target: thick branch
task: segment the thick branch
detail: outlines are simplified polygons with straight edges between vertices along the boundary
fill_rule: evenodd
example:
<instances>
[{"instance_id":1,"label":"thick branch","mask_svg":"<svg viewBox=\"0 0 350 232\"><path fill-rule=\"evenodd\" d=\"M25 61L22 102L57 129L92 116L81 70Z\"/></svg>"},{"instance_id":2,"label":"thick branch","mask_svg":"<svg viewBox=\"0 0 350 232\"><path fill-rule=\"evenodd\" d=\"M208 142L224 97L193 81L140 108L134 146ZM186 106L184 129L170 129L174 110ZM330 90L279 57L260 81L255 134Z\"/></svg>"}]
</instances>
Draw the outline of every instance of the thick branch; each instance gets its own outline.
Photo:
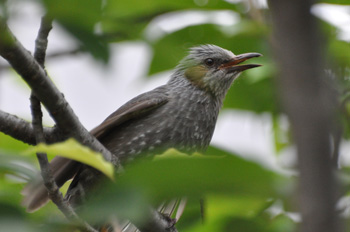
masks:
<instances>
[{"instance_id":1,"label":"thick branch","mask_svg":"<svg viewBox=\"0 0 350 232\"><path fill-rule=\"evenodd\" d=\"M35 134L32 124L22 119L21 119L14 115L4 112L0 110L0 131L16 139L28 144L32 145L36 145ZM48 128L50 127L45 127L43 131L44 133L45 140L48 144L62 141L68 138L64 136L57 127Z\"/></svg>"},{"instance_id":2,"label":"thick branch","mask_svg":"<svg viewBox=\"0 0 350 232\"><path fill-rule=\"evenodd\" d=\"M35 60L31 55L16 39L10 31L3 19L0 18L0 53L22 77L27 83L41 102L42 102L60 129L64 134L74 138L83 144L90 147L94 150L101 152L106 160L111 161L118 167L120 164L119 160L114 156L87 131L80 122L61 92L56 87L39 64Z\"/></svg>"},{"instance_id":3,"label":"thick branch","mask_svg":"<svg viewBox=\"0 0 350 232\"><path fill-rule=\"evenodd\" d=\"M300 176L299 183L299 205L302 216L301 232L335 232L340 231L335 211L336 183L332 171L330 134L332 130L335 100L330 91L331 83L328 83L323 71L324 63L322 49L322 36L318 29L315 18L310 13L310 9L314 1L310 0L270 0L274 31L275 52L281 73L279 80L280 93L285 109L291 122L293 135L297 146Z\"/></svg>"}]
</instances>

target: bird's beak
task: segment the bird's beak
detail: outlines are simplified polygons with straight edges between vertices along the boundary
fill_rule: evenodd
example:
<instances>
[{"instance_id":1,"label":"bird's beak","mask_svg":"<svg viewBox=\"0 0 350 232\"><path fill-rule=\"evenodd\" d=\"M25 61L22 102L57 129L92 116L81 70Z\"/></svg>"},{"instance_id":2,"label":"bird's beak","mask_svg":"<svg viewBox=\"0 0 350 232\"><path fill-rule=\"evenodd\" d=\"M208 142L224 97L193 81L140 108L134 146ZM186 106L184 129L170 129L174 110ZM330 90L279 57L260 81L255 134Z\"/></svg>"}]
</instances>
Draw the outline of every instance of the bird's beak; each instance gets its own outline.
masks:
<instances>
[{"instance_id":1,"label":"bird's beak","mask_svg":"<svg viewBox=\"0 0 350 232\"><path fill-rule=\"evenodd\" d=\"M218 68L227 70L228 73L235 72L241 72L245 70L257 67L259 67L262 65L256 64L246 64L240 65L240 63L244 62L244 61L255 57L259 57L262 56L261 54L257 53L246 53L235 56L232 60L231 60L226 63L223 64Z\"/></svg>"}]
</instances>

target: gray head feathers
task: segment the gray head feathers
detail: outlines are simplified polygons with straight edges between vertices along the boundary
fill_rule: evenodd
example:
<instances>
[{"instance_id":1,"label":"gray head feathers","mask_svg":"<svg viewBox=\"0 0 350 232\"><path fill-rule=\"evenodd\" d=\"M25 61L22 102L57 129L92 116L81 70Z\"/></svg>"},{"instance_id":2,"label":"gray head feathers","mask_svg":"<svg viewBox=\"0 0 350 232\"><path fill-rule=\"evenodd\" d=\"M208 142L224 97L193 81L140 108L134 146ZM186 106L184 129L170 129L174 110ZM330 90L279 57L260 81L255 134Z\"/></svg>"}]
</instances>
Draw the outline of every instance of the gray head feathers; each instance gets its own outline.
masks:
<instances>
[{"instance_id":1,"label":"gray head feathers","mask_svg":"<svg viewBox=\"0 0 350 232\"><path fill-rule=\"evenodd\" d=\"M189 55L182 59L176 69L185 69L191 66L202 64L204 60L208 58L212 58L217 60L221 62L227 61L231 59L235 56L232 52L212 44L208 44L204 45L200 45L189 49Z\"/></svg>"}]
</instances>

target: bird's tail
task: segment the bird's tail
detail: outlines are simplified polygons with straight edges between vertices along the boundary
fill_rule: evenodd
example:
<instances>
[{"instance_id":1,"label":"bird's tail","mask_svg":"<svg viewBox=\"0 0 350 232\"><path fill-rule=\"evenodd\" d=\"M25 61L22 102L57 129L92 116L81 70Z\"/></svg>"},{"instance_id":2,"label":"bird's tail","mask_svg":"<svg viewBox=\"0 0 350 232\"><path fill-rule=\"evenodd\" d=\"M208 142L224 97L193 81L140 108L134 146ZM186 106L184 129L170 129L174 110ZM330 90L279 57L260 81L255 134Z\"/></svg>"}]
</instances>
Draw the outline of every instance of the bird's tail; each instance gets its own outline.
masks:
<instances>
[{"instance_id":1,"label":"bird's tail","mask_svg":"<svg viewBox=\"0 0 350 232\"><path fill-rule=\"evenodd\" d=\"M158 211L161 213L170 217L174 216L174 219L176 223L180 218L186 206L187 202L187 198L183 197L184 198L180 198L174 199L168 202L165 202L158 207ZM121 229L117 229L113 231L117 232L140 232L137 228L136 226L129 222L126 222Z\"/></svg>"},{"instance_id":2,"label":"bird's tail","mask_svg":"<svg viewBox=\"0 0 350 232\"><path fill-rule=\"evenodd\" d=\"M43 183L42 177L38 175L38 178L28 183L23 189L21 193L24 197L23 202L22 200L22 205L26 207L28 212L33 212L37 210L43 206L47 203L49 199L48 194L46 188ZM80 167L81 163L72 160L57 156L50 163L50 169L58 187L61 187L65 182L73 177L76 173Z\"/></svg>"}]
</instances>

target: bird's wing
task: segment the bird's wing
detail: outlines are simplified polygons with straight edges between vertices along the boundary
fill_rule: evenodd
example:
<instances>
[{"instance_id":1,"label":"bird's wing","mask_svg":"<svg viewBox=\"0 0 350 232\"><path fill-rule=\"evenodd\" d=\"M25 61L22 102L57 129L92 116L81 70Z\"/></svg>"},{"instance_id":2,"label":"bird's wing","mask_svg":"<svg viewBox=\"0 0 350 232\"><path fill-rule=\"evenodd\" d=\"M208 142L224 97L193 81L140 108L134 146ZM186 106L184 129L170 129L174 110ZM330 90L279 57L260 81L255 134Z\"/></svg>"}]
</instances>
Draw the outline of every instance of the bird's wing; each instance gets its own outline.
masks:
<instances>
[{"instance_id":1,"label":"bird's wing","mask_svg":"<svg viewBox=\"0 0 350 232\"><path fill-rule=\"evenodd\" d=\"M122 106L108 117L104 122L90 132L93 135L100 140L106 133L129 120L141 117L145 114L163 105L168 102L168 97L164 90L165 86L161 86L149 92L139 95ZM41 178L40 176L36 181L27 183L22 192L24 196L22 203L27 209L27 211L32 212L45 205L49 199L46 189ZM50 163L50 167L52 171L52 174L58 186L61 187L65 182L74 177L81 167L81 163L76 161L57 156Z\"/></svg>"},{"instance_id":2,"label":"bird's wing","mask_svg":"<svg viewBox=\"0 0 350 232\"><path fill-rule=\"evenodd\" d=\"M121 124L127 121L141 116L163 105L168 102L168 96L165 94L155 90L141 95L131 100L109 116L107 119L98 126L89 132L97 138L100 139L112 129ZM158 92L160 94L154 94Z\"/></svg>"}]
</instances>

